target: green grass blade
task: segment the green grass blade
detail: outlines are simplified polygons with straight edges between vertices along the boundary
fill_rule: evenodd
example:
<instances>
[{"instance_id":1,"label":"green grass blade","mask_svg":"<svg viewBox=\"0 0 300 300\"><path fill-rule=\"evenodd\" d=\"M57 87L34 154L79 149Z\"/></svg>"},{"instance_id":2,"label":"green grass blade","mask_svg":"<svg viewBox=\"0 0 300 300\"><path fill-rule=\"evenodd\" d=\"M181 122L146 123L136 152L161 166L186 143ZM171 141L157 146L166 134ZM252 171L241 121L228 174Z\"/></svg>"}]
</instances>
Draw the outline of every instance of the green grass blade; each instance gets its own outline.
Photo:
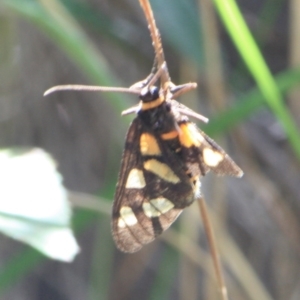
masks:
<instances>
[{"instance_id":1,"label":"green grass blade","mask_svg":"<svg viewBox=\"0 0 300 300\"><path fill-rule=\"evenodd\" d=\"M232 108L220 114L209 122L209 124L201 126L207 134L214 136L226 132L239 123L243 120L247 118L262 106L265 104L264 97L261 90L256 87L241 98L239 102L235 104ZM275 77L275 81L277 86L281 93L286 93L292 88L299 84L300 80L300 69L293 70L289 70L281 73Z\"/></svg>"},{"instance_id":2,"label":"green grass blade","mask_svg":"<svg viewBox=\"0 0 300 300\"><path fill-rule=\"evenodd\" d=\"M300 135L291 115L284 104L282 97L276 85L276 83L259 50L242 16L234 0L214 0L215 5L232 39L244 60L249 70L254 78L262 93L266 102L281 123L287 135L289 141L293 149L299 160L300 160Z\"/></svg>"}]
</instances>

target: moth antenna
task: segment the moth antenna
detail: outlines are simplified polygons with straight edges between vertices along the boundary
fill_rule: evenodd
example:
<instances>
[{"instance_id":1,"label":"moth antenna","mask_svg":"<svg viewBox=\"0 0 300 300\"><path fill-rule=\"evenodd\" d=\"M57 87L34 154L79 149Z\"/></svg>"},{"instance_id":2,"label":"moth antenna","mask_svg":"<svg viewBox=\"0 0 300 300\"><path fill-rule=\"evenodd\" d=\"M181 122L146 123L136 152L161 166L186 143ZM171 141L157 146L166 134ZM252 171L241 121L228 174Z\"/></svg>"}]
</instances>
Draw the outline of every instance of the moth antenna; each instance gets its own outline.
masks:
<instances>
[{"instance_id":1,"label":"moth antenna","mask_svg":"<svg viewBox=\"0 0 300 300\"><path fill-rule=\"evenodd\" d=\"M150 75L151 74L155 74L156 73L158 68L158 64L156 55L155 54L154 60L151 71Z\"/></svg>"},{"instance_id":2,"label":"moth antenna","mask_svg":"<svg viewBox=\"0 0 300 300\"><path fill-rule=\"evenodd\" d=\"M121 115L123 116L134 113L136 114L140 108L140 105L136 105L134 106L129 108L123 111L122 111Z\"/></svg>"},{"instance_id":3,"label":"moth antenna","mask_svg":"<svg viewBox=\"0 0 300 300\"><path fill-rule=\"evenodd\" d=\"M153 12L148 0L140 0L140 4L143 10L148 23L148 26L152 40L154 49L155 50L156 58L158 65L158 69L162 66L165 61L164 53L161 41L161 37L154 18ZM168 72L167 65L161 77L162 79L162 85L163 87L165 83L170 81L170 77Z\"/></svg>"},{"instance_id":4,"label":"moth antenna","mask_svg":"<svg viewBox=\"0 0 300 300\"><path fill-rule=\"evenodd\" d=\"M160 71L159 76L156 75L158 71L157 61L155 57L154 61L150 74L143 80L135 83L128 88L133 89L137 89L142 90L144 87L153 85L153 83L157 81L159 77L162 73L161 73L163 70ZM166 63L164 62L161 68L165 69L166 67ZM156 77L155 78L155 79L152 78Z\"/></svg>"},{"instance_id":5,"label":"moth antenna","mask_svg":"<svg viewBox=\"0 0 300 300\"><path fill-rule=\"evenodd\" d=\"M180 112L181 114L189 116L199 120L205 123L208 123L209 121L209 119L202 115L195 112L191 110L187 110L183 108L176 108L176 111Z\"/></svg>"},{"instance_id":6,"label":"moth antenna","mask_svg":"<svg viewBox=\"0 0 300 300\"><path fill-rule=\"evenodd\" d=\"M174 99L180 96L185 93L191 91L189 90L196 89L197 87L197 83L191 82L190 83L186 83L181 85L174 85L170 87L170 91L172 94L172 98Z\"/></svg>"},{"instance_id":7,"label":"moth antenna","mask_svg":"<svg viewBox=\"0 0 300 300\"><path fill-rule=\"evenodd\" d=\"M136 94L140 94L140 90L131 88L115 87L94 86L84 85L59 85L51 88L44 92L43 96L46 96L52 93L60 91L91 91L96 92L94 91L109 92L116 92L125 93Z\"/></svg>"},{"instance_id":8,"label":"moth antenna","mask_svg":"<svg viewBox=\"0 0 300 300\"><path fill-rule=\"evenodd\" d=\"M166 67L166 62L163 62L163 64L161 66L151 78L148 83L147 85L148 87L154 85L155 82L158 81L158 80L166 70L167 66Z\"/></svg>"}]
</instances>

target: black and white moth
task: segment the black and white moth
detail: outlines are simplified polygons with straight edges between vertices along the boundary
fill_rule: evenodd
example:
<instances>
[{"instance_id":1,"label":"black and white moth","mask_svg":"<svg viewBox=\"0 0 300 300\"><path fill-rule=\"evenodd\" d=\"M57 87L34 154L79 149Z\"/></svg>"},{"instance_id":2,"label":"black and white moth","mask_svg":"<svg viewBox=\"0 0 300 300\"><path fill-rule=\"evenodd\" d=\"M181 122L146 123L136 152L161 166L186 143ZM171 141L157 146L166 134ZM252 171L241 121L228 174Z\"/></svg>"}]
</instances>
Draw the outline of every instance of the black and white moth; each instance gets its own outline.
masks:
<instances>
[{"instance_id":1,"label":"black and white moth","mask_svg":"<svg viewBox=\"0 0 300 300\"><path fill-rule=\"evenodd\" d=\"M244 174L222 148L204 133L198 129L196 125L189 120L188 116L193 116L202 119L202 116L198 115L174 99L177 94L182 93L191 88L191 84L176 86L172 84L164 89L160 89L152 84L152 79L149 84L146 80L140 90L140 104L129 111L138 114L130 126L127 134L120 172L113 206L112 219L112 229L113 237L118 248L125 252L136 252L144 245L152 241L173 223L185 207L189 206L196 199L200 196L200 179L210 170L219 175L229 175L240 177ZM157 78L160 71L152 76Z\"/></svg>"},{"instance_id":2,"label":"black and white moth","mask_svg":"<svg viewBox=\"0 0 300 300\"><path fill-rule=\"evenodd\" d=\"M171 82L165 61L159 33L148 0L139 0L146 15L155 51L155 62L151 73L146 79L135 84L128 88L121 88L69 85L52 87L44 95L61 90L113 91L130 93L139 95L139 104L123 112L123 116L135 112L136 116L130 126L126 138L125 145L112 212L112 234L117 247L124 252L135 252L152 241L172 224L183 210L201 196L200 189L200 179L211 170L218 175L228 175L241 177L243 172L222 148L196 126L188 117L193 117L204 121L208 120L175 100L180 95L192 89L196 88L197 84L189 83L177 86Z\"/></svg>"}]
</instances>

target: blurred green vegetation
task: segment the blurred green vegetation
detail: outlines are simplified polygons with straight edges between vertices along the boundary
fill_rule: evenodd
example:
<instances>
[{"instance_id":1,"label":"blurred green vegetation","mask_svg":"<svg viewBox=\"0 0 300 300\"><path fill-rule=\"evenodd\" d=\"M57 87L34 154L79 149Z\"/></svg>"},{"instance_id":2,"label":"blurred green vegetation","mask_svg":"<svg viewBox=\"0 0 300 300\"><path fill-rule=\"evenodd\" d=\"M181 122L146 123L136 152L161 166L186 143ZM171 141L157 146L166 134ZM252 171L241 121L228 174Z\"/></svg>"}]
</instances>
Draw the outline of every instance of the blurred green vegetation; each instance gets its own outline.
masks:
<instances>
[{"instance_id":1,"label":"blurred green vegetation","mask_svg":"<svg viewBox=\"0 0 300 300\"><path fill-rule=\"evenodd\" d=\"M300 134L284 98L300 81L300 69L284 68L275 76L270 70L255 41L259 40L259 46L263 48L264 40L261 36L264 31L268 33L276 21L285 1L265 1L261 6L257 17L262 27L256 32L257 36L253 38L234 0L214 0L215 8L220 17L221 26L226 29L240 55L233 69L224 76L230 92L231 104L226 103L212 118L209 124L203 126L205 132L213 136L222 135L246 121L256 112L268 108L283 128L290 147L299 163L300 155ZM85 30L96 32L114 47L118 47L128 55L132 55L139 63L144 61L151 66L151 59L134 39L126 39L122 25L133 33L144 35L146 26L144 23L137 25L129 20L125 25L118 18L117 12L113 15L107 14L82 1L68 0L35 1L31 0L1 0L0 5L7 13L17 19L23 19L30 23L40 31L68 57L89 79L91 83L106 86L120 86L122 78L111 68L106 58L95 45ZM178 61L178 68L187 61L192 66L191 71L179 70L177 76L190 80L187 76L197 73L196 77L203 79L208 64L204 47L207 42L203 33L203 16L196 2L181 0L152 0L151 2L162 36L165 51L170 50L172 54L172 62ZM122 265L119 258L114 260L114 246L107 237L110 233L107 224L109 216L105 213L101 214L92 210L80 209L75 211L73 220L75 233L83 232L96 219L106 231L101 230L101 238L95 239L90 276L91 285L89 293L90 299L118 299L111 290L114 275L118 274L118 266L129 266L134 259L128 257ZM172 299L176 271L179 267L180 250L168 245L160 253L159 264L149 286L149 299ZM10 259L2 268L0 276L0 285L1 293L5 294L6 290L12 287L43 260L40 254L31 249L27 249ZM258 277L247 262L245 257L241 255L249 281L244 281L240 278L237 270L229 269L236 277L237 282L242 286L237 294L244 292L242 299L281 299L268 290L265 282ZM123 95L107 92L108 103L117 114L128 106L129 99ZM103 199L112 199L115 185L115 174L108 174L99 195ZM133 4L127 4L127 8L137 14L136 23L144 17L137 1ZM230 54L225 51L221 53L221 69L228 64ZM146 266L152 259L150 252L138 257L137 262L143 260ZM251 294L252 284L256 287L255 293ZM107 200L99 201L99 205L105 205ZM123 288L129 293L131 287Z\"/></svg>"}]
</instances>

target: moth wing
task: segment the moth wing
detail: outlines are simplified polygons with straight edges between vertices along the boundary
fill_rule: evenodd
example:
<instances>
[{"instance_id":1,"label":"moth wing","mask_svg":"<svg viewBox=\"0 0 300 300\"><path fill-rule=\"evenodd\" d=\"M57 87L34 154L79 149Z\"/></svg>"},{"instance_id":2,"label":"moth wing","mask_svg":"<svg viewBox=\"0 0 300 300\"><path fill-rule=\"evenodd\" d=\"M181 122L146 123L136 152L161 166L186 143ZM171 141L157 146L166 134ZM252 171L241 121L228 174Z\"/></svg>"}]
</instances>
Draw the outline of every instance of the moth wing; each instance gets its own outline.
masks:
<instances>
[{"instance_id":1,"label":"moth wing","mask_svg":"<svg viewBox=\"0 0 300 300\"><path fill-rule=\"evenodd\" d=\"M241 169L223 149L212 139L202 131L193 123L188 120L187 115L189 115L197 118L197 113L175 100L171 100L171 105L174 110L180 111L179 117L177 117L178 126L181 127L181 124L184 124L182 133L186 142L187 147L184 147L184 141L182 144L184 151L184 160L187 161L191 160L193 161L198 160L199 167L201 171L201 175L204 176L210 169L218 175L228 175L238 177L243 176L243 172Z\"/></svg>"},{"instance_id":2,"label":"moth wing","mask_svg":"<svg viewBox=\"0 0 300 300\"><path fill-rule=\"evenodd\" d=\"M112 231L114 240L118 248L125 252L136 252L144 245L152 241L172 224L180 214L183 208L190 204L194 199L194 194L190 180L182 167L184 165L175 154L161 144L157 141L161 154L157 159L160 163L169 168L169 176L164 179L152 172L145 170L144 163L147 159L141 154L140 147L140 141L141 135L146 132L143 124L139 118L135 118L129 128L127 135L115 197L112 214ZM175 173L170 174L170 171Z\"/></svg>"},{"instance_id":3,"label":"moth wing","mask_svg":"<svg viewBox=\"0 0 300 300\"><path fill-rule=\"evenodd\" d=\"M241 169L223 149L217 143L198 128L197 129L199 134L202 136L200 148L201 152L200 156L200 160L206 167L214 172L218 175L222 176L227 175L238 177L243 177L243 172Z\"/></svg>"}]
</instances>

